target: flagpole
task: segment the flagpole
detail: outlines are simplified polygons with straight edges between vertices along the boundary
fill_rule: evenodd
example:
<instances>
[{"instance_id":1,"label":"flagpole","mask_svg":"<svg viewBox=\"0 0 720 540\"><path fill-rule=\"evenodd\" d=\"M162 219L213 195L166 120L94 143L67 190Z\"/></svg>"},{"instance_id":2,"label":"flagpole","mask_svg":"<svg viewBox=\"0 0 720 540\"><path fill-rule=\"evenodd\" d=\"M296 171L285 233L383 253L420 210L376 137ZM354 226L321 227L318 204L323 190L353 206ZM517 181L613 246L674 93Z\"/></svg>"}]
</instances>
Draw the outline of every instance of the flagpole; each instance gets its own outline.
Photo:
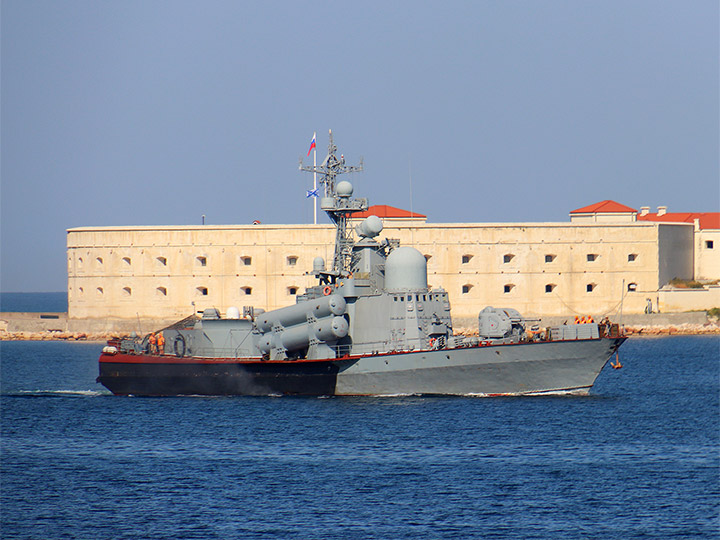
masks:
<instances>
[{"instance_id":1,"label":"flagpole","mask_svg":"<svg viewBox=\"0 0 720 540\"><path fill-rule=\"evenodd\" d=\"M313 158L314 172L314 179L313 190L317 190L317 170L316 151L316 145L313 150L314 160ZM313 197L314 207L314 224L317 225L317 202L318 196ZM317 133L315 131L313 138L314 141Z\"/></svg>"}]
</instances>

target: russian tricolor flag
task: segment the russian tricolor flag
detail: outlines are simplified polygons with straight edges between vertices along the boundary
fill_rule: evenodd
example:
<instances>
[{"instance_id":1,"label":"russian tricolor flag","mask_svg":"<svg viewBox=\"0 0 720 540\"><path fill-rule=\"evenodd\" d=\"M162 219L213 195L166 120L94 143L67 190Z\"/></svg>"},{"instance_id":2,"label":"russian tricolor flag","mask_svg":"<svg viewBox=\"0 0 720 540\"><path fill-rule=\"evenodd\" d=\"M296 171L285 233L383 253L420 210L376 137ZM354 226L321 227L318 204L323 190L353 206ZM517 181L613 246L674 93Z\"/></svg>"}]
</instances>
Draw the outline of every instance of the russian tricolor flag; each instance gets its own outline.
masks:
<instances>
[{"instance_id":1,"label":"russian tricolor flag","mask_svg":"<svg viewBox=\"0 0 720 540\"><path fill-rule=\"evenodd\" d=\"M309 156L312 151L312 150L316 148L316 134L314 133L310 146L309 151L308 149L307 157L309 157Z\"/></svg>"}]
</instances>

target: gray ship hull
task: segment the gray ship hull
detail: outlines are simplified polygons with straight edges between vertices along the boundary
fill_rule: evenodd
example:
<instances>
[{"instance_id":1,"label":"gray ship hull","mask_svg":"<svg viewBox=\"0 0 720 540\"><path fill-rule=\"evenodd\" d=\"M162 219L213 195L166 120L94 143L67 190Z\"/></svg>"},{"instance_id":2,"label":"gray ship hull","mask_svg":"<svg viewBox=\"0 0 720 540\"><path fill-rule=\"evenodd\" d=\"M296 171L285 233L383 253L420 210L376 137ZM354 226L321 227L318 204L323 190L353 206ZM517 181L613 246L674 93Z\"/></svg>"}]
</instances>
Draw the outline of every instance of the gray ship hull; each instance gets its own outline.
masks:
<instances>
[{"instance_id":1,"label":"gray ship hull","mask_svg":"<svg viewBox=\"0 0 720 540\"><path fill-rule=\"evenodd\" d=\"M591 388L602 369L626 338L621 337L585 340L502 345L384 355L339 362L335 395L368 395L429 394L464 395L527 395L549 393L563 393L584 394Z\"/></svg>"}]
</instances>

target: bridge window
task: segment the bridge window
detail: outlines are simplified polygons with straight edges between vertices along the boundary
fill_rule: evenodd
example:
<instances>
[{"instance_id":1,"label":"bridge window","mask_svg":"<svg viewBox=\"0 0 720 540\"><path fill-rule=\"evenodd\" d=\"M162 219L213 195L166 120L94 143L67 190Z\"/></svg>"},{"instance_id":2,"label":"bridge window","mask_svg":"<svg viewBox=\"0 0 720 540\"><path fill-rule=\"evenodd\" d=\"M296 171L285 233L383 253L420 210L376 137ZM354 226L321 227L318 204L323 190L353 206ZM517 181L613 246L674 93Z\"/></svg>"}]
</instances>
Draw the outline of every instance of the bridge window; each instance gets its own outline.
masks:
<instances>
[{"instance_id":1,"label":"bridge window","mask_svg":"<svg viewBox=\"0 0 720 540\"><path fill-rule=\"evenodd\" d=\"M474 255L467 254L465 255L463 255L461 261L462 259L462 264L468 264L472 258L473 256Z\"/></svg>"},{"instance_id":2,"label":"bridge window","mask_svg":"<svg viewBox=\"0 0 720 540\"><path fill-rule=\"evenodd\" d=\"M96 290L97 297L98 296L102 296L104 293L104 291L102 287L98 287Z\"/></svg>"},{"instance_id":3,"label":"bridge window","mask_svg":"<svg viewBox=\"0 0 720 540\"><path fill-rule=\"evenodd\" d=\"M292 287L288 287L288 294L291 295L296 295L298 290L298 287L294 286L290 286Z\"/></svg>"},{"instance_id":4,"label":"bridge window","mask_svg":"<svg viewBox=\"0 0 720 540\"><path fill-rule=\"evenodd\" d=\"M593 283L591 283L586 285L586 292L590 293L594 291L597 285Z\"/></svg>"},{"instance_id":5,"label":"bridge window","mask_svg":"<svg viewBox=\"0 0 720 540\"><path fill-rule=\"evenodd\" d=\"M509 293L514 289L515 285L513 284L507 284L505 285L504 286L504 293Z\"/></svg>"},{"instance_id":6,"label":"bridge window","mask_svg":"<svg viewBox=\"0 0 720 540\"><path fill-rule=\"evenodd\" d=\"M242 258L241 256L241 261L242 265L246 266L250 266L252 263L252 257L248 256L243 256Z\"/></svg>"},{"instance_id":7,"label":"bridge window","mask_svg":"<svg viewBox=\"0 0 720 540\"><path fill-rule=\"evenodd\" d=\"M705 244L706 249L713 249L714 247L714 241L712 240L707 240L706 239Z\"/></svg>"},{"instance_id":8,"label":"bridge window","mask_svg":"<svg viewBox=\"0 0 720 540\"><path fill-rule=\"evenodd\" d=\"M587 261L589 262L593 262L597 260L599 256L600 255L596 254L590 253L591 254L587 254Z\"/></svg>"},{"instance_id":9,"label":"bridge window","mask_svg":"<svg viewBox=\"0 0 720 540\"><path fill-rule=\"evenodd\" d=\"M628 254L628 262L633 262L637 259L638 255L634 253L630 253L632 254Z\"/></svg>"},{"instance_id":10,"label":"bridge window","mask_svg":"<svg viewBox=\"0 0 720 540\"><path fill-rule=\"evenodd\" d=\"M515 256L514 254L505 254L503 257L503 263L508 264L506 263L510 263Z\"/></svg>"},{"instance_id":11,"label":"bridge window","mask_svg":"<svg viewBox=\"0 0 720 540\"><path fill-rule=\"evenodd\" d=\"M124 287L122 290L122 294L124 297L128 297L132 295L132 291L131 287Z\"/></svg>"},{"instance_id":12,"label":"bridge window","mask_svg":"<svg viewBox=\"0 0 720 540\"><path fill-rule=\"evenodd\" d=\"M546 284L545 287L545 293L552 293L554 290L556 286L556 284Z\"/></svg>"},{"instance_id":13,"label":"bridge window","mask_svg":"<svg viewBox=\"0 0 720 540\"><path fill-rule=\"evenodd\" d=\"M164 287L157 287L156 291L157 295L162 296L167 296L167 289Z\"/></svg>"},{"instance_id":14,"label":"bridge window","mask_svg":"<svg viewBox=\"0 0 720 540\"><path fill-rule=\"evenodd\" d=\"M467 284L462 286L462 294L468 294L472 288L474 286L470 284Z\"/></svg>"},{"instance_id":15,"label":"bridge window","mask_svg":"<svg viewBox=\"0 0 720 540\"><path fill-rule=\"evenodd\" d=\"M97 257L96 260L96 262L98 266L102 266L103 265L103 261L102 257Z\"/></svg>"},{"instance_id":16,"label":"bridge window","mask_svg":"<svg viewBox=\"0 0 720 540\"><path fill-rule=\"evenodd\" d=\"M251 295L252 293L252 288L248 286L244 286L246 287L241 287L240 292L246 295Z\"/></svg>"},{"instance_id":17,"label":"bridge window","mask_svg":"<svg viewBox=\"0 0 720 540\"><path fill-rule=\"evenodd\" d=\"M198 256L196 259L199 265L204 267L205 266L207 265L207 258L204 256Z\"/></svg>"},{"instance_id":18,"label":"bridge window","mask_svg":"<svg viewBox=\"0 0 720 540\"><path fill-rule=\"evenodd\" d=\"M168 265L167 264L167 259L164 257L160 256L156 258L156 262L157 261L159 265L164 266Z\"/></svg>"},{"instance_id":19,"label":"bridge window","mask_svg":"<svg viewBox=\"0 0 720 540\"><path fill-rule=\"evenodd\" d=\"M556 255L552 254L546 254L545 257L545 263L551 263L555 261Z\"/></svg>"},{"instance_id":20,"label":"bridge window","mask_svg":"<svg viewBox=\"0 0 720 540\"><path fill-rule=\"evenodd\" d=\"M206 287L197 287L196 290L198 295L205 296L209 295L208 294L208 288Z\"/></svg>"},{"instance_id":21,"label":"bridge window","mask_svg":"<svg viewBox=\"0 0 720 540\"><path fill-rule=\"evenodd\" d=\"M287 265L290 266L296 266L298 259L298 257L296 256L288 256L287 259Z\"/></svg>"}]
</instances>

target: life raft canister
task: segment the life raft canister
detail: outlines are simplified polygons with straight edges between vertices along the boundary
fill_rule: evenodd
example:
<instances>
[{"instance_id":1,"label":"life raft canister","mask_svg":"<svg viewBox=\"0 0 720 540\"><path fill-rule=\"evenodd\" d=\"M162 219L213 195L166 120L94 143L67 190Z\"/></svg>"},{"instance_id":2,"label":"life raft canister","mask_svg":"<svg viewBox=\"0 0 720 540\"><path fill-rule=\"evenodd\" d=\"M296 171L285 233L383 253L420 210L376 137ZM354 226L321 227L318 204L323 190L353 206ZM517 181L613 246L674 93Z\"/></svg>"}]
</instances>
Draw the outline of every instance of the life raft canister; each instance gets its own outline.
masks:
<instances>
[{"instance_id":1,"label":"life raft canister","mask_svg":"<svg viewBox=\"0 0 720 540\"><path fill-rule=\"evenodd\" d=\"M325 286L323 290L323 294L326 296L330 295L332 292L332 288L329 286Z\"/></svg>"}]
</instances>

